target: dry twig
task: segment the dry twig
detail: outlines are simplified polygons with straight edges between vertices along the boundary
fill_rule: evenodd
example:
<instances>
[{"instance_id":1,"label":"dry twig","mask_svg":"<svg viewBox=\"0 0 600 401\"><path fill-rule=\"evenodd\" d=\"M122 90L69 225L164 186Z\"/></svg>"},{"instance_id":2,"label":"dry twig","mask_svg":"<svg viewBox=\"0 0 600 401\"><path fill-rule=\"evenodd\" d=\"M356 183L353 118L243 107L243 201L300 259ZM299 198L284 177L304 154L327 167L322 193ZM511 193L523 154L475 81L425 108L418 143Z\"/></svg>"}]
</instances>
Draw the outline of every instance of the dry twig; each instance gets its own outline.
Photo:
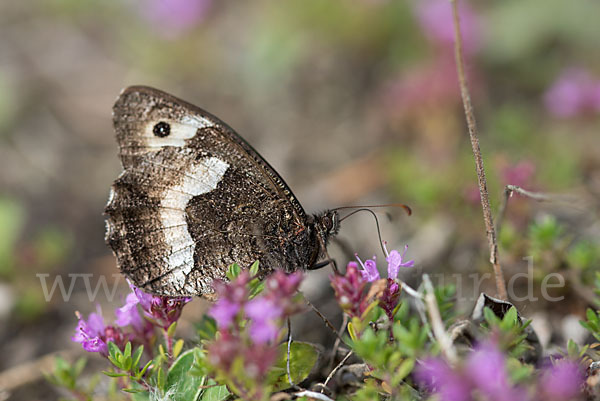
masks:
<instances>
[{"instance_id":1,"label":"dry twig","mask_svg":"<svg viewBox=\"0 0 600 401\"><path fill-rule=\"evenodd\" d=\"M423 282L426 293L424 297L431 323L433 333L439 344L443 354L450 363L456 363L457 359L457 355L451 339L445 329L437 303L437 301L435 297L434 288L428 274L423 274Z\"/></svg>"},{"instance_id":2,"label":"dry twig","mask_svg":"<svg viewBox=\"0 0 600 401\"><path fill-rule=\"evenodd\" d=\"M337 372L346 362L353 354L352 350L347 353L347 354L330 373L323 384L323 389L321 389L321 393L325 392L324 391L324 388L327 386L329 382Z\"/></svg>"},{"instance_id":3,"label":"dry twig","mask_svg":"<svg viewBox=\"0 0 600 401\"><path fill-rule=\"evenodd\" d=\"M560 201L572 203L577 203L578 197L568 195L556 194L549 194L529 191L515 185L506 185L498 214L496 225L496 230L499 234L505 216L509 200L512 196L515 193L534 200L538 202L545 202Z\"/></svg>"},{"instance_id":4,"label":"dry twig","mask_svg":"<svg viewBox=\"0 0 600 401\"><path fill-rule=\"evenodd\" d=\"M484 219L490 252L490 261L493 266L498 296L504 300L508 299L503 271L498 259L498 246L491 211L484 167L479 144L477 127L465 74L464 67L462 44L462 39L460 31L460 24L457 6L457 0L450 0L453 16L455 36L455 56L457 68L457 72L464 109L474 157L475 161Z\"/></svg>"}]
</instances>

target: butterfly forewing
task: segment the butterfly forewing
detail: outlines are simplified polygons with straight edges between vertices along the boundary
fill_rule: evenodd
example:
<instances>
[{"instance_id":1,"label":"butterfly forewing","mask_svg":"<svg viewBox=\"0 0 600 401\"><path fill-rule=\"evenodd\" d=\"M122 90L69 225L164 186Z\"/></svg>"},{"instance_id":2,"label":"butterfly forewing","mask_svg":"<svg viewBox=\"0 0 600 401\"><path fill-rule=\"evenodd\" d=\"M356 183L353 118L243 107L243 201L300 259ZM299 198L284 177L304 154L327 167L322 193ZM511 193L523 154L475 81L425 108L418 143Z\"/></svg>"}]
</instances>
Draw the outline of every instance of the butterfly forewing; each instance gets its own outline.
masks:
<instances>
[{"instance_id":1,"label":"butterfly forewing","mask_svg":"<svg viewBox=\"0 0 600 401\"><path fill-rule=\"evenodd\" d=\"M321 246L317 234L303 209L283 180L268 163L228 126L215 117L199 108L158 90L145 87L129 87L119 96L114 107L114 123L124 171L114 183L106 210L108 216L106 240L116 254L119 267L138 286L150 292L165 295L208 295L213 292L211 284L214 278L224 278L227 267L234 262L246 267L259 259L262 276L276 268L291 271L308 267L316 261Z\"/></svg>"}]
</instances>

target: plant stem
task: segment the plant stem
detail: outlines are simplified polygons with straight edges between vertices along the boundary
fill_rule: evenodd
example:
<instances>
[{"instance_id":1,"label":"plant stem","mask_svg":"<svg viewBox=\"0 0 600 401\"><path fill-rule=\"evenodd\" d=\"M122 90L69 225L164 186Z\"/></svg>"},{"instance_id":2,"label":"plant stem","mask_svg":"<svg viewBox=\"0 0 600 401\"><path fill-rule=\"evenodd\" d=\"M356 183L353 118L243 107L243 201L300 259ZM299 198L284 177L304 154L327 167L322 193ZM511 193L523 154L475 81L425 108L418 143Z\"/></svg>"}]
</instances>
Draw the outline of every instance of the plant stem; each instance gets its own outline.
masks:
<instances>
[{"instance_id":1,"label":"plant stem","mask_svg":"<svg viewBox=\"0 0 600 401\"><path fill-rule=\"evenodd\" d=\"M455 57L457 68L457 72L463 105L475 161L484 219L490 253L490 261L493 266L498 297L504 300L508 299L503 271L498 259L498 247L490 205L484 167L479 144L477 127L465 74L464 67L462 44L462 39L460 31L460 24L457 6L457 0L450 0L452 7L455 37Z\"/></svg>"},{"instance_id":2,"label":"plant stem","mask_svg":"<svg viewBox=\"0 0 600 401\"><path fill-rule=\"evenodd\" d=\"M172 363L173 359L173 338L170 336L167 328L164 328L163 333L164 333L165 341L167 349L167 353L169 360L169 365Z\"/></svg>"}]
</instances>

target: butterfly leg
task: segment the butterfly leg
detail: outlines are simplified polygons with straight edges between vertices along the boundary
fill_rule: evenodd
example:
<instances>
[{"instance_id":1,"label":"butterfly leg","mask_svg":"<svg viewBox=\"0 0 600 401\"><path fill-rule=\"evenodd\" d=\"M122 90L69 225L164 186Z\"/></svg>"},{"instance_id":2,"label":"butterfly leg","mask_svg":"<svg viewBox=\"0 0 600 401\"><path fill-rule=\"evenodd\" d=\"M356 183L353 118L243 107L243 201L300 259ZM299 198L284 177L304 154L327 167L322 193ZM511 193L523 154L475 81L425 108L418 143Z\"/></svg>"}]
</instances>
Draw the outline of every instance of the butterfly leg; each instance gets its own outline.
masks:
<instances>
[{"instance_id":1,"label":"butterfly leg","mask_svg":"<svg viewBox=\"0 0 600 401\"><path fill-rule=\"evenodd\" d=\"M337 265L336 261L333 259L329 259L322 261L308 267L307 270L316 270L324 267L331 264L335 272L338 272Z\"/></svg>"}]
</instances>

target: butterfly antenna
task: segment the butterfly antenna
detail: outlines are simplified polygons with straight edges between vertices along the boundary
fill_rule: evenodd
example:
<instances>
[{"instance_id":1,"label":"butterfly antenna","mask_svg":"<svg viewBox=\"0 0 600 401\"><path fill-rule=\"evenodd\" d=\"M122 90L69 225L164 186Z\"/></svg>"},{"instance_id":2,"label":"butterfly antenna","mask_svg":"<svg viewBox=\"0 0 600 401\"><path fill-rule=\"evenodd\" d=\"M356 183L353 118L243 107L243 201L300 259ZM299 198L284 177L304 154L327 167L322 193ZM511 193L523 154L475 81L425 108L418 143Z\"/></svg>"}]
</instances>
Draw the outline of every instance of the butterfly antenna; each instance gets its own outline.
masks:
<instances>
[{"instance_id":1,"label":"butterfly antenna","mask_svg":"<svg viewBox=\"0 0 600 401\"><path fill-rule=\"evenodd\" d=\"M375 208L392 207L399 207L403 209L407 214L408 216L412 215L412 211L410 207L404 204L398 203L393 203L391 204L368 205L366 205L344 206L332 209L332 210L337 211L347 209L363 209L367 208L371 209Z\"/></svg>"},{"instance_id":2,"label":"butterfly antenna","mask_svg":"<svg viewBox=\"0 0 600 401\"><path fill-rule=\"evenodd\" d=\"M347 218L357 213L365 211L370 213L373 217L375 219L378 237L379 239L379 243L381 247L384 256L385 254L386 256L386 252L383 246L383 241L381 235L380 229L380 225L378 219L378 218L374 211L370 209L365 207L362 207L358 209L351 212L347 215L343 217L340 219L340 223ZM349 208L351 207L344 207L343 208L339 208L337 209Z\"/></svg>"}]
</instances>

